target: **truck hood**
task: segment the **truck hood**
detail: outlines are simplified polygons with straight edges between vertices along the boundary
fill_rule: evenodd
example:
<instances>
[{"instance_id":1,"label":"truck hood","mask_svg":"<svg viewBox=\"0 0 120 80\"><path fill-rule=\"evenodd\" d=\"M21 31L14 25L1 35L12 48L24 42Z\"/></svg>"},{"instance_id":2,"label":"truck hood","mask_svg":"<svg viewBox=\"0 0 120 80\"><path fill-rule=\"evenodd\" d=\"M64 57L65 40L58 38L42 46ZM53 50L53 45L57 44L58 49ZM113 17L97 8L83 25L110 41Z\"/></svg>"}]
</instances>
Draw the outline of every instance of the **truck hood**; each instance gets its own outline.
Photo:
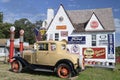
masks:
<instances>
[{"instance_id":1,"label":"truck hood","mask_svg":"<svg viewBox=\"0 0 120 80\"><path fill-rule=\"evenodd\" d=\"M35 53L35 51L33 50L25 50L24 49L23 54L31 53Z\"/></svg>"}]
</instances>

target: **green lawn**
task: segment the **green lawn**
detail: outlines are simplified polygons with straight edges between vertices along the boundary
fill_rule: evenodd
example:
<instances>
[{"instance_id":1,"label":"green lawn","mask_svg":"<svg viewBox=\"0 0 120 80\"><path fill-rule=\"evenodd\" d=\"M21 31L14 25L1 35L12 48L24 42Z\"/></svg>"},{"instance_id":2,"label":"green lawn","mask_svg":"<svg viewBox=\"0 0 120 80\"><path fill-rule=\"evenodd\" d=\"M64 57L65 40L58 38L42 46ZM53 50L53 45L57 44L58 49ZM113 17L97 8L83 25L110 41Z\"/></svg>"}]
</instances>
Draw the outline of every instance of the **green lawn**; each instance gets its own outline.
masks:
<instances>
[{"instance_id":1,"label":"green lawn","mask_svg":"<svg viewBox=\"0 0 120 80\"><path fill-rule=\"evenodd\" d=\"M18 73L14 73L10 71L9 72L10 66L9 64L4 64L0 62L0 80L64 80L55 76L57 75L53 73L37 72L28 72ZM86 70L80 73L79 76L69 79L70 80L120 80L120 64L117 64L117 65L116 69L112 70L113 69L98 68L86 68Z\"/></svg>"},{"instance_id":2,"label":"green lawn","mask_svg":"<svg viewBox=\"0 0 120 80\"><path fill-rule=\"evenodd\" d=\"M98 68L87 68L86 70L79 75L77 80L120 80L120 70L116 69L112 70L113 69Z\"/></svg>"}]
</instances>

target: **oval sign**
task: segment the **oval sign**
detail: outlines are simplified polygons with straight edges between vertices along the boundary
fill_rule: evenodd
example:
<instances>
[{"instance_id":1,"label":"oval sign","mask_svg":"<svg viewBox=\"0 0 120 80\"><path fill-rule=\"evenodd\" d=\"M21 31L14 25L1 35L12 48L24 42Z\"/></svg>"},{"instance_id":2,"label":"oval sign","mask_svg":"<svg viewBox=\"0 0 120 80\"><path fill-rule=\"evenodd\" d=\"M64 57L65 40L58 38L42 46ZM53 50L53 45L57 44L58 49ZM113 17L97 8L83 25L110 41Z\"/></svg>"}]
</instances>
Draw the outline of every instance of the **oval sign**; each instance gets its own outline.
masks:
<instances>
[{"instance_id":1,"label":"oval sign","mask_svg":"<svg viewBox=\"0 0 120 80\"><path fill-rule=\"evenodd\" d=\"M94 29L98 27L98 22L96 21L92 21L90 24L92 29L93 27Z\"/></svg>"}]
</instances>

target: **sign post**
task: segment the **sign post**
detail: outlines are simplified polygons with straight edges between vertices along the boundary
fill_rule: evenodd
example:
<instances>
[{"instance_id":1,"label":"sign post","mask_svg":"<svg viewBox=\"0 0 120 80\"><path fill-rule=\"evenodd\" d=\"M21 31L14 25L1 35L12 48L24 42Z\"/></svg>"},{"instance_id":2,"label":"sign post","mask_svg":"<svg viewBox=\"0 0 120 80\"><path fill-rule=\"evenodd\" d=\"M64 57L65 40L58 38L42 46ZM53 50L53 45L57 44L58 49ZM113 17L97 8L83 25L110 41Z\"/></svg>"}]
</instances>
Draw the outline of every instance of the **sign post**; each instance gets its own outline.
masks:
<instances>
[{"instance_id":1,"label":"sign post","mask_svg":"<svg viewBox=\"0 0 120 80\"><path fill-rule=\"evenodd\" d=\"M9 61L11 64L12 60L12 59L14 51L14 35L15 27L13 25L10 29L10 44L9 57Z\"/></svg>"}]
</instances>

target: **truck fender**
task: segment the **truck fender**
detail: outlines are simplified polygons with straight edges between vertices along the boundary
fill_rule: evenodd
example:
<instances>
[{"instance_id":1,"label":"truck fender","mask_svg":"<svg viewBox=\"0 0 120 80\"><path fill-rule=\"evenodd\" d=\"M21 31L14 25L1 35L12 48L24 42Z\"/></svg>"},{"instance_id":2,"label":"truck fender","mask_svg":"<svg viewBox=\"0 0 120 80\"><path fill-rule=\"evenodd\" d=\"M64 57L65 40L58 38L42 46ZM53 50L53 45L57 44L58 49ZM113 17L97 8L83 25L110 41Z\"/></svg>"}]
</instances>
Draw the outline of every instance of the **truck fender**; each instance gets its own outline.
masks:
<instances>
[{"instance_id":1,"label":"truck fender","mask_svg":"<svg viewBox=\"0 0 120 80\"><path fill-rule=\"evenodd\" d=\"M74 75L75 73L75 72L73 64L70 60L66 59L63 59L61 60L56 63L54 71L56 71L58 65L64 63L70 66L71 67L71 71L72 71Z\"/></svg>"},{"instance_id":2,"label":"truck fender","mask_svg":"<svg viewBox=\"0 0 120 80\"><path fill-rule=\"evenodd\" d=\"M14 59L12 60L16 60L20 61L23 67L31 65L26 61L26 60L21 57L17 56L16 56L12 58Z\"/></svg>"}]
</instances>

